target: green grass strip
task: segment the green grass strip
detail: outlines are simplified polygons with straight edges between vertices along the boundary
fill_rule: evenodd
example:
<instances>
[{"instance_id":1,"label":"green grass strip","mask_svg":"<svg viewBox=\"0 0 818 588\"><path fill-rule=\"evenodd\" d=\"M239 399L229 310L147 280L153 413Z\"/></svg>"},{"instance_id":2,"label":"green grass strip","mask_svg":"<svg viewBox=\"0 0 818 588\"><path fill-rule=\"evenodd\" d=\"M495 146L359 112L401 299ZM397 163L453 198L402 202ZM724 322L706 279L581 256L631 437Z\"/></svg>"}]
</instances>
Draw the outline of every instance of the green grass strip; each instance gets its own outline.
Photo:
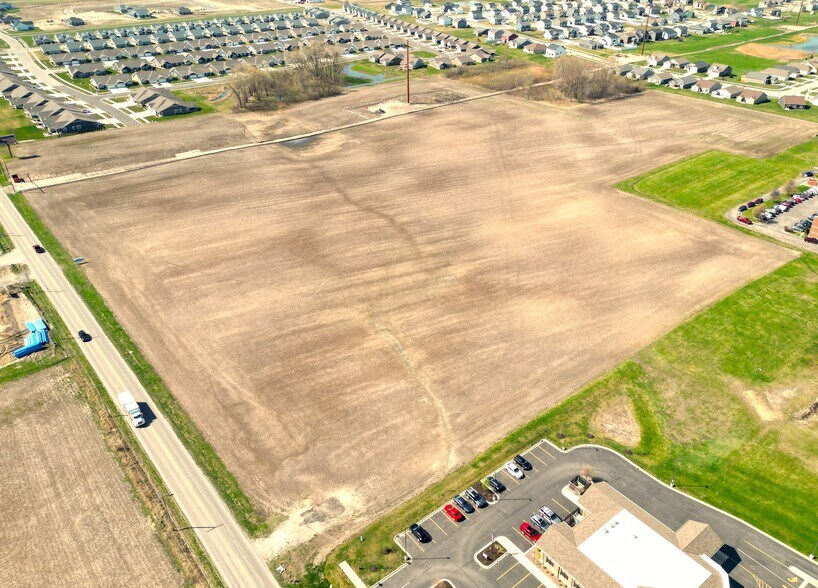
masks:
<instances>
[{"instance_id":1,"label":"green grass strip","mask_svg":"<svg viewBox=\"0 0 818 588\"><path fill-rule=\"evenodd\" d=\"M250 500L196 425L174 397L166 385L145 358L138 347L121 326L101 296L79 266L73 263L72 258L41 220L22 194L15 194L10 196L17 209L38 237L40 241L58 263L69 281L93 313L122 356L132 369L157 405L165 415L196 462L210 479L242 527L253 537L261 536L269 532L269 525L262 513L255 509Z\"/></svg>"}]
</instances>

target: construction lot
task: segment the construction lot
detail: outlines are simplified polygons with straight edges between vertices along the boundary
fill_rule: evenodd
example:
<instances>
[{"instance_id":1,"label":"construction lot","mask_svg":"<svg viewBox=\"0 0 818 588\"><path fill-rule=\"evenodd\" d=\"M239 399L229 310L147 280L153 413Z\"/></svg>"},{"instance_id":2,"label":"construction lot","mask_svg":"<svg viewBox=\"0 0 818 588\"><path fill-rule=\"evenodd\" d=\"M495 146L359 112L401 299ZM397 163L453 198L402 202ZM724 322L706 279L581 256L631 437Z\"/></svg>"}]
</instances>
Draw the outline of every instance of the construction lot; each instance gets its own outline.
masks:
<instances>
[{"instance_id":1,"label":"construction lot","mask_svg":"<svg viewBox=\"0 0 818 588\"><path fill-rule=\"evenodd\" d=\"M674 210L614 191L612 183L703 149L727 149L760 157L815 134L813 125L651 92L632 100L565 110L500 96L397 118L287 146L272 145L219 154L29 193L28 198L70 252L93 260L87 272L124 325L255 501L285 521L260 548L266 556L321 532L326 545L356 526L372 520L712 302L792 258L791 252ZM330 99L311 106L315 120L336 115L337 103Z\"/></svg>"},{"instance_id":2,"label":"construction lot","mask_svg":"<svg viewBox=\"0 0 818 588\"><path fill-rule=\"evenodd\" d=\"M3 538L3 556L0 560L0 573L6 586L123 586L128 585L181 586L184 582L172 565L124 480L123 475L103 442L86 405L78 399L80 393L63 368L57 366L0 386L0 462L4 475L0 481L0 503L3 509L0 519L0 534Z\"/></svg>"}]
</instances>

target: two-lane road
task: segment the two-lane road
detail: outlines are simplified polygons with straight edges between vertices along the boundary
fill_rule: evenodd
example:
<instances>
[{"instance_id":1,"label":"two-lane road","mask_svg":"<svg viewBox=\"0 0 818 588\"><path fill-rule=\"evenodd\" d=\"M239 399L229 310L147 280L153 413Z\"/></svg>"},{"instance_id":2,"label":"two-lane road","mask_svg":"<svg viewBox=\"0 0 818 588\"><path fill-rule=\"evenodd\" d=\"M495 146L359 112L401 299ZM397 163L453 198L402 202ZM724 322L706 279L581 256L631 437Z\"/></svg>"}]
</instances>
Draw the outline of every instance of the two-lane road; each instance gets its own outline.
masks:
<instances>
[{"instance_id":1,"label":"two-lane road","mask_svg":"<svg viewBox=\"0 0 818 588\"><path fill-rule=\"evenodd\" d=\"M188 520L226 585L236 587L279 587L276 581L213 486L195 463L163 415L153 403L133 372L116 349L49 253L36 254L32 246L39 241L4 192L0 197L0 222L71 332L83 329L93 336L92 342L80 344L82 350L113 400L118 403L117 393L129 389L138 402L148 402L156 418L146 427L136 430L136 436Z\"/></svg>"}]
</instances>

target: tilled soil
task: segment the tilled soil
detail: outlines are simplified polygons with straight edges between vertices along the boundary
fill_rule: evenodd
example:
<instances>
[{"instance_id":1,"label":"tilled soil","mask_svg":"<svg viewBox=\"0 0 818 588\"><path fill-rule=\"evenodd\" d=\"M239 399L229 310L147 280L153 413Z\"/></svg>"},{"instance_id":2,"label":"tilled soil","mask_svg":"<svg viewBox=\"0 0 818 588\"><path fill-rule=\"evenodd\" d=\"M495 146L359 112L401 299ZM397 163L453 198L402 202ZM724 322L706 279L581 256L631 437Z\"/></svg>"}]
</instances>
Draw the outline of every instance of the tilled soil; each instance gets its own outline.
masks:
<instances>
[{"instance_id":1,"label":"tilled soil","mask_svg":"<svg viewBox=\"0 0 818 588\"><path fill-rule=\"evenodd\" d=\"M0 386L0 480L0 539L0 575L3 586L182 586L182 578L171 564L155 536L150 524L132 497L121 472L106 448L87 408L77 398L77 390L61 367L55 367Z\"/></svg>"},{"instance_id":2,"label":"tilled soil","mask_svg":"<svg viewBox=\"0 0 818 588\"><path fill-rule=\"evenodd\" d=\"M295 149L268 145L50 189L29 198L70 251L94 259L87 271L123 323L256 503L286 518L283 530L261 546L265 556L319 533L327 545L383 513L727 293L792 258L791 252L681 212L613 190L614 182L710 147L764 156L815 134L813 125L653 92L628 100L564 111L510 97L497 97L405 116L319 138ZM358 105L377 101L360 95Z\"/></svg>"}]
</instances>

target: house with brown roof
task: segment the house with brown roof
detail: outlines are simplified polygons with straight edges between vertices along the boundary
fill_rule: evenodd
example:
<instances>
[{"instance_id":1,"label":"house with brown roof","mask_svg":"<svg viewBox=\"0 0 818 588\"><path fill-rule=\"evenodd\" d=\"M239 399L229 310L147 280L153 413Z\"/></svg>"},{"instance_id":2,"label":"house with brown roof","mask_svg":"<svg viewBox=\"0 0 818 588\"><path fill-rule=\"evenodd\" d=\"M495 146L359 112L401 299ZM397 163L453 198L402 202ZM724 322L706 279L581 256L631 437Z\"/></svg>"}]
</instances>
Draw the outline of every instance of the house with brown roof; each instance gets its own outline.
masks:
<instances>
[{"instance_id":1,"label":"house with brown roof","mask_svg":"<svg viewBox=\"0 0 818 588\"><path fill-rule=\"evenodd\" d=\"M723 547L723 542L708 524L689 520L674 532L606 482L592 484L578 499L579 510L564 522L549 526L537 542L533 554L536 561L562 586L570 588L619 588L623 586L657 586L680 588L727 588L729 581L727 575L711 557Z\"/></svg>"},{"instance_id":2,"label":"house with brown roof","mask_svg":"<svg viewBox=\"0 0 818 588\"><path fill-rule=\"evenodd\" d=\"M779 105L786 110L803 110L808 108L806 97L802 96L789 95L787 96L783 96L779 98Z\"/></svg>"},{"instance_id":3,"label":"house with brown roof","mask_svg":"<svg viewBox=\"0 0 818 588\"><path fill-rule=\"evenodd\" d=\"M759 104L769 101L766 93L760 90L746 89L735 98L737 102L745 104Z\"/></svg>"}]
</instances>

